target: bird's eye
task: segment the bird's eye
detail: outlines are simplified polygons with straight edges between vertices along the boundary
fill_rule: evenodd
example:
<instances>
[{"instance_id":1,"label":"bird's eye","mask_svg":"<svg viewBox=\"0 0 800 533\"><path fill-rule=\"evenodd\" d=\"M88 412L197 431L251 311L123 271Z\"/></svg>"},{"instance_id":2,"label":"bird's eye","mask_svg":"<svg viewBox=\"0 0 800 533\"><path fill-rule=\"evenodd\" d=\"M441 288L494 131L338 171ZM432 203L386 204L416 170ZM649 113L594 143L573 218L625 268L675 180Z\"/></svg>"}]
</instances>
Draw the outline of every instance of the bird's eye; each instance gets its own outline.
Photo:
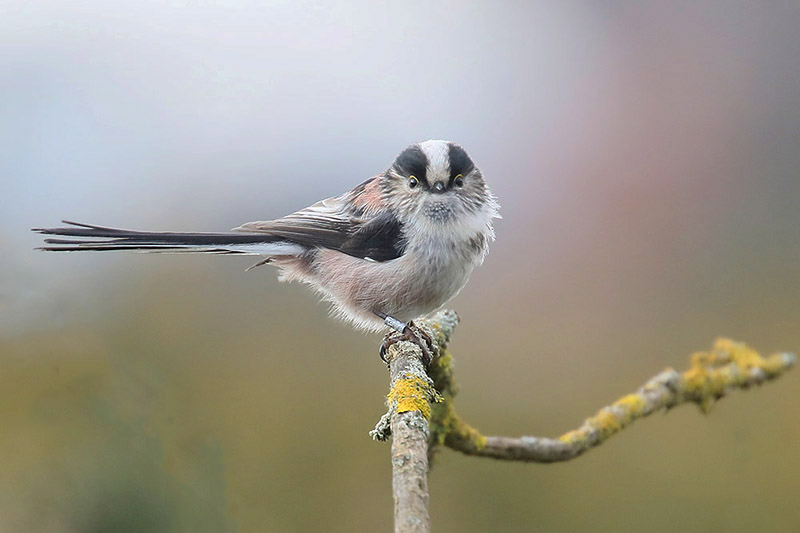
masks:
<instances>
[{"instance_id":1,"label":"bird's eye","mask_svg":"<svg viewBox=\"0 0 800 533\"><path fill-rule=\"evenodd\" d=\"M458 174L455 178L454 182L457 187L463 187L464 185L464 180L462 174Z\"/></svg>"},{"instance_id":2,"label":"bird's eye","mask_svg":"<svg viewBox=\"0 0 800 533\"><path fill-rule=\"evenodd\" d=\"M410 188L416 188L419 183L418 179L414 176L413 175L409 177L408 182Z\"/></svg>"}]
</instances>

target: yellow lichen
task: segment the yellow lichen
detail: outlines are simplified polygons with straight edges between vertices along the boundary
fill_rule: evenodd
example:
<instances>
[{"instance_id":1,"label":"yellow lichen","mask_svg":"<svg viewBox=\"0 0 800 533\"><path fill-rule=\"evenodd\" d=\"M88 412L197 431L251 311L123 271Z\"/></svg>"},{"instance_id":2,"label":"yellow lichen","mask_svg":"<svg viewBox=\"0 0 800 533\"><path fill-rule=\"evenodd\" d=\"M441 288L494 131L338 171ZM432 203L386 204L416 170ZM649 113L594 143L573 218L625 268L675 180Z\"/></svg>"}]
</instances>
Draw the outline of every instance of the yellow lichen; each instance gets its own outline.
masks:
<instances>
[{"instance_id":1,"label":"yellow lichen","mask_svg":"<svg viewBox=\"0 0 800 533\"><path fill-rule=\"evenodd\" d=\"M763 357L756 351L749 347L744 343L738 343L726 338L720 338L715 342L713 350L719 355L726 354L729 360L735 363L736 367L740 372L738 380L740 383L745 381L754 369L759 369L763 371L767 377L773 377L778 375L786 369L791 363L787 364L787 360L784 354L774 354L768 357Z\"/></svg>"},{"instance_id":2,"label":"yellow lichen","mask_svg":"<svg viewBox=\"0 0 800 533\"><path fill-rule=\"evenodd\" d=\"M638 394L629 394L616 401L612 406L615 410L624 412L618 422L623 426L627 425L632 421L641 416L646 406L646 402L642 396Z\"/></svg>"},{"instance_id":3,"label":"yellow lichen","mask_svg":"<svg viewBox=\"0 0 800 533\"><path fill-rule=\"evenodd\" d=\"M709 380L709 374L706 368L702 366L693 366L682 375L682 382L686 391L693 392L702 392L707 388L707 384Z\"/></svg>"},{"instance_id":4,"label":"yellow lichen","mask_svg":"<svg viewBox=\"0 0 800 533\"><path fill-rule=\"evenodd\" d=\"M692 354L690 368L682 374L678 385L683 401L689 400L697 403L704 412L708 412L715 401L724 395L731 387L741 387L753 383L753 370L759 370L768 378L777 376L794 363L795 359L792 355L777 354L765 359L745 344L736 342L726 338L721 338L716 340L711 350ZM600 441L604 440L637 419L649 413L647 399L640 393L633 393L623 397L585 421L580 428L568 432L559 437L559 441L578 446L585 444L599 436ZM651 391L665 384L653 381L644 386L644 391Z\"/></svg>"},{"instance_id":5,"label":"yellow lichen","mask_svg":"<svg viewBox=\"0 0 800 533\"><path fill-rule=\"evenodd\" d=\"M691 356L691 368L682 375L681 386L683 393L697 403L703 411L707 412L716 399L724 395L728 387L745 384L751 377L753 370L759 369L769 376L775 376L785 368L784 359L779 355L765 359L757 352L746 345L726 338L718 338L709 352L697 352Z\"/></svg>"},{"instance_id":6,"label":"yellow lichen","mask_svg":"<svg viewBox=\"0 0 800 533\"><path fill-rule=\"evenodd\" d=\"M616 401L613 405L616 407L620 407L625 408L630 415L638 415L644 410L646 403L644 399L638 394L629 394Z\"/></svg>"},{"instance_id":7,"label":"yellow lichen","mask_svg":"<svg viewBox=\"0 0 800 533\"><path fill-rule=\"evenodd\" d=\"M712 382L711 375L705 365L708 360L703 353L699 353L692 356L692 367L682 375L682 388L685 395L691 398L696 402L705 413L709 411L715 399L712 393Z\"/></svg>"},{"instance_id":8,"label":"yellow lichen","mask_svg":"<svg viewBox=\"0 0 800 533\"><path fill-rule=\"evenodd\" d=\"M440 370L442 381L435 381L446 386L442 391L442 402L433 406L433 414L431 418L431 434L437 444L442 445L459 443L456 447L483 450L486 445L486 437L477 430L462 420L455 411L453 403L455 391L455 386L452 381L452 372L450 356L446 354Z\"/></svg>"},{"instance_id":9,"label":"yellow lichen","mask_svg":"<svg viewBox=\"0 0 800 533\"><path fill-rule=\"evenodd\" d=\"M441 395L441 402L433 405L432 414L430 420L431 437L436 444L450 446L459 449L471 449L477 451L483 450L487 443L487 437L461 419L455 411L453 404L453 400L456 393L456 386L453 380L453 372L452 368L453 360L452 356L447 350L443 350L439 358L435 360L429 369L430 376L433 380L437 390Z\"/></svg>"},{"instance_id":10,"label":"yellow lichen","mask_svg":"<svg viewBox=\"0 0 800 533\"><path fill-rule=\"evenodd\" d=\"M618 431L622 428L620 422L610 409L604 408L596 414L593 418L588 421L591 426L601 431L603 438L607 437Z\"/></svg>"},{"instance_id":11,"label":"yellow lichen","mask_svg":"<svg viewBox=\"0 0 800 533\"><path fill-rule=\"evenodd\" d=\"M480 450L486 447L487 438L474 428L460 419L450 403L447 416L443 424L446 430L444 440L451 439L456 439L470 443L476 450Z\"/></svg>"},{"instance_id":12,"label":"yellow lichen","mask_svg":"<svg viewBox=\"0 0 800 533\"><path fill-rule=\"evenodd\" d=\"M787 357L783 354L774 354L762 360L763 361L761 367L768 377L774 377L779 375L782 371L786 370L787 366L791 366L792 363L787 363Z\"/></svg>"},{"instance_id":13,"label":"yellow lichen","mask_svg":"<svg viewBox=\"0 0 800 533\"><path fill-rule=\"evenodd\" d=\"M441 396L441 401L433 405L432 415L430 419L430 429L433 442L440 445L452 444L457 441L461 444L457 446L460 450L465 447L480 450L485 448L487 439L484 435L461 419L457 414L453 406L453 398L451 394L446 393Z\"/></svg>"},{"instance_id":14,"label":"yellow lichen","mask_svg":"<svg viewBox=\"0 0 800 533\"><path fill-rule=\"evenodd\" d=\"M459 420L460 424L459 425L460 430L459 435L471 442L475 449L479 451L485 449L487 445L488 439L474 428L465 423L464 423Z\"/></svg>"},{"instance_id":15,"label":"yellow lichen","mask_svg":"<svg viewBox=\"0 0 800 533\"><path fill-rule=\"evenodd\" d=\"M441 324L437 322L429 322L428 324L433 331L437 337L437 341L441 344L443 344L445 340L444 335Z\"/></svg>"},{"instance_id":16,"label":"yellow lichen","mask_svg":"<svg viewBox=\"0 0 800 533\"><path fill-rule=\"evenodd\" d=\"M396 412L401 413L413 411L419 411L427 420L430 416L431 412L430 401L436 397L435 391L428 382L418 377L410 375L406 375L405 377L397 380L392 387L387 397L389 401L394 403Z\"/></svg>"},{"instance_id":17,"label":"yellow lichen","mask_svg":"<svg viewBox=\"0 0 800 533\"><path fill-rule=\"evenodd\" d=\"M581 429L573 430L566 433L559 437L560 441L570 444L575 444L586 440L587 432Z\"/></svg>"},{"instance_id":18,"label":"yellow lichen","mask_svg":"<svg viewBox=\"0 0 800 533\"><path fill-rule=\"evenodd\" d=\"M452 365L452 355L446 349L441 353L440 357L435 360L434 364L438 367L449 370Z\"/></svg>"}]
</instances>

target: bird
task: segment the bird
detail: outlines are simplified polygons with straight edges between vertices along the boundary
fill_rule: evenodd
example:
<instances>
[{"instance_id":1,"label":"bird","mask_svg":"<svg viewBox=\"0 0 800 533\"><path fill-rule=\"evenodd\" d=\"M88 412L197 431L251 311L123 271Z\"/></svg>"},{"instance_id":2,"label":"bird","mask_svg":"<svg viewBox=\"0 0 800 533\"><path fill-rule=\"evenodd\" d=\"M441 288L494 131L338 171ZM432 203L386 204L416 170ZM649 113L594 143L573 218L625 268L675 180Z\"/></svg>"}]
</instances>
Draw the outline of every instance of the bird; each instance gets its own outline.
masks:
<instances>
[{"instance_id":1,"label":"bird","mask_svg":"<svg viewBox=\"0 0 800 533\"><path fill-rule=\"evenodd\" d=\"M390 327L421 346L428 360L432 343L412 322L437 310L462 290L474 268L482 263L495 236L493 221L500 217L498 200L489 188L482 174L462 146L446 140L427 140L407 146L384 171L340 195L322 200L279 219L250 222L223 233L193 233L137 231L66 221L62 227L31 229L46 236L41 251L137 251L166 253L242 254L261 256L261 260L247 270L271 263L279 269L279 280L306 283L331 305L331 314L351 323L356 329L377 332Z\"/></svg>"}]
</instances>

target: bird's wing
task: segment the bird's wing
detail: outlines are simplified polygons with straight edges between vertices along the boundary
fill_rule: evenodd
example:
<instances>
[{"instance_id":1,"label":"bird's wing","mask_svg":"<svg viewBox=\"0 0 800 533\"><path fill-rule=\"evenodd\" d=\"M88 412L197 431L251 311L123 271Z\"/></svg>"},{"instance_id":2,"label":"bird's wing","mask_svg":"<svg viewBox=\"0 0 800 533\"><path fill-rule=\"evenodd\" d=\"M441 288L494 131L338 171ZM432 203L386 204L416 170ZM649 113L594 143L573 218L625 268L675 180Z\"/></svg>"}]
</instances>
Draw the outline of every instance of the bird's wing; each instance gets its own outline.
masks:
<instances>
[{"instance_id":1,"label":"bird's wing","mask_svg":"<svg viewBox=\"0 0 800 533\"><path fill-rule=\"evenodd\" d=\"M336 250L352 256L380 262L394 259L402 255L405 247L401 221L377 199L375 177L343 195L326 199L277 220L249 222L233 230L236 231L265 233L295 243L311 247L318 247Z\"/></svg>"}]
</instances>

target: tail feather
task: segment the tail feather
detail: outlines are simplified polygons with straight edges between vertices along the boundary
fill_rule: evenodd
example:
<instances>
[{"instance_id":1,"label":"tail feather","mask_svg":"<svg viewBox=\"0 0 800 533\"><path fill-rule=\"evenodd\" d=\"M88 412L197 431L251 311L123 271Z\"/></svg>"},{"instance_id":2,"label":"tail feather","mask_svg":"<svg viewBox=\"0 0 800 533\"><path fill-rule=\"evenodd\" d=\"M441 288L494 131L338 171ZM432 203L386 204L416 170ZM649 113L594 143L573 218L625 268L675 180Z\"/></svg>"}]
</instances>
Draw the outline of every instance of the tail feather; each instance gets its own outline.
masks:
<instances>
[{"instance_id":1,"label":"tail feather","mask_svg":"<svg viewBox=\"0 0 800 533\"><path fill-rule=\"evenodd\" d=\"M195 233L149 232L119 229L73 222L64 220L65 227L47 228L35 228L31 230L43 234L69 238L47 238L43 241L48 245L37 249L47 251L111 251L126 250L168 253L187 253L240 254L272 256L277 255L294 255L305 250L302 246L266 233Z\"/></svg>"}]
</instances>

